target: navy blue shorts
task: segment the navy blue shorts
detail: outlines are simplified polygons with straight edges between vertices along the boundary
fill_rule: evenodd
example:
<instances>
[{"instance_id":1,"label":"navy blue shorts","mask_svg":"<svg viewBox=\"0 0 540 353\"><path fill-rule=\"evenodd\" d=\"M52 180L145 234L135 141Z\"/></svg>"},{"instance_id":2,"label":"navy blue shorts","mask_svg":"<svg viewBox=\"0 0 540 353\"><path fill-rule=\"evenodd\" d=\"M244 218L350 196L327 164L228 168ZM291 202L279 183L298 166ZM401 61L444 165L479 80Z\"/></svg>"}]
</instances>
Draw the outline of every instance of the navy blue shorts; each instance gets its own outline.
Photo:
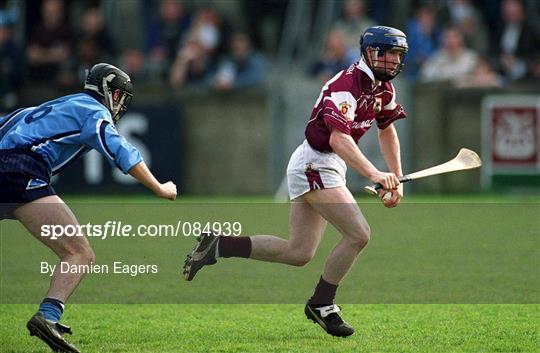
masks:
<instances>
[{"instance_id":1,"label":"navy blue shorts","mask_svg":"<svg viewBox=\"0 0 540 353\"><path fill-rule=\"evenodd\" d=\"M9 218L13 218L12 212L19 207L34 200L51 195L57 195L50 183L50 174L48 166L39 155L29 150L23 149L7 149L5 150L0 150L0 219Z\"/></svg>"}]
</instances>

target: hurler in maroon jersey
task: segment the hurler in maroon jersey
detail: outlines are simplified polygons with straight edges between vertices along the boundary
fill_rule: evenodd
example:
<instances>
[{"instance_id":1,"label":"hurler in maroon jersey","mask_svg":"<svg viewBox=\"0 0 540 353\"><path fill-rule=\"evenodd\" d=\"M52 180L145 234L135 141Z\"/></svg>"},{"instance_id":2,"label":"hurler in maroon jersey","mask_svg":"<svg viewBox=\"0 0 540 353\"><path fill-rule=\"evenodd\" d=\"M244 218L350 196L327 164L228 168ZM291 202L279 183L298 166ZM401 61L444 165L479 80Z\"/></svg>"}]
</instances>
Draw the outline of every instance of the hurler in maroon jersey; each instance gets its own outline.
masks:
<instances>
[{"instance_id":1,"label":"hurler in maroon jersey","mask_svg":"<svg viewBox=\"0 0 540 353\"><path fill-rule=\"evenodd\" d=\"M314 107L305 131L305 140L292 155L287 168L288 189L291 200L290 235L288 240L273 236L261 235L246 237L216 237L212 235L203 236L185 261L184 273L187 280L191 280L203 266L216 263L216 257L242 257L299 266L303 266L313 258L328 221L341 233L342 238L329 255L321 277L304 310L307 318L318 324L328 333L335 336L348 336L354 333L354 328L342 320L338 313L342 309L334 303L335 293L340 283L370 239L370 227L346 185L345 176L347 166L384 187L381 197L390 191L392 197L384 197L383 204L387 207L396 207L403 196L403 189L396 175L402 175L399 142L393 121L407 117L402 106L396 103L395 87L389 82L403 69L403 61L408 48L406 37L399 29L382 26L368 28L360 40L362 59L345 70L338 73L324 85ZM377 127L381 151L388 168L388 172L379 171L360 151L357 142L374 123Z\"/></svg>"}]
</instances>

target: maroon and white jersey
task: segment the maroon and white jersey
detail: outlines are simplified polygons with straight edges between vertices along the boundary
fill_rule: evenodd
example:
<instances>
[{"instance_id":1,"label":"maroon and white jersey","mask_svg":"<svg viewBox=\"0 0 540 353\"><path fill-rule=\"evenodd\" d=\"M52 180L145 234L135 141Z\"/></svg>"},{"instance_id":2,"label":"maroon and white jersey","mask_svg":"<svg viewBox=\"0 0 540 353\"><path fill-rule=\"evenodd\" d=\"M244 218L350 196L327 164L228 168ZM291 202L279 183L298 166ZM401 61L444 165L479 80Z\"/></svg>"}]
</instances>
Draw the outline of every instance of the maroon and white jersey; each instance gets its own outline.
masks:
<instances>
[{"instance_id":1,"label":"maroon and white jersey","mask_svg":"<svg viewBox=\"0 0 540 353\"><path fill-rule=\"evenodd\" d=\"M374 87L375 79L373 73L364 61L360 60L347 69L338 73L324 85L315 105L305 131L306 138L311 147L322 152L332 152L329 142L332 127L351 136L356 143L371 126L375 121L379 129L386 129L393 121L406 117L403 107L395 102L395 88L390 82L381 82Z\"/></svg>"}]
</instances>

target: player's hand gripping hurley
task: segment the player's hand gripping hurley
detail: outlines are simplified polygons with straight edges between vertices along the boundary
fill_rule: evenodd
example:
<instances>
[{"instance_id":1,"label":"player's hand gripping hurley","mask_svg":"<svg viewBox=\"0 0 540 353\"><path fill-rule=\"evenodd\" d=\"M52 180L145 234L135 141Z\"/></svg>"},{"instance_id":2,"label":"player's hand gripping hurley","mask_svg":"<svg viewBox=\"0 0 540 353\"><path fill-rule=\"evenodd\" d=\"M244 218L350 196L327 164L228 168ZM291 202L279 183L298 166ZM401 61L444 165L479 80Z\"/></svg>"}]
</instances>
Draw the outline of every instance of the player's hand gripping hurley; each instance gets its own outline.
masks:
<instances>
[{"instance_id":1,"label":"player's hand gripping hurley","mask_svg":"<svg viewBox=\"0 0 540 353\"><path fill-rule=\"evenodd\" d=\"M445 163L426 169L413 173L398 177L399 181L402 183L435 175L464 170L479 168L482 164L480 157L474 151L464 148L462 148L457 155L451 160ZM379 190L384 187L379 183L366 186L363 189L370 194L377 195Z\"/></svg>"}]
</instances>

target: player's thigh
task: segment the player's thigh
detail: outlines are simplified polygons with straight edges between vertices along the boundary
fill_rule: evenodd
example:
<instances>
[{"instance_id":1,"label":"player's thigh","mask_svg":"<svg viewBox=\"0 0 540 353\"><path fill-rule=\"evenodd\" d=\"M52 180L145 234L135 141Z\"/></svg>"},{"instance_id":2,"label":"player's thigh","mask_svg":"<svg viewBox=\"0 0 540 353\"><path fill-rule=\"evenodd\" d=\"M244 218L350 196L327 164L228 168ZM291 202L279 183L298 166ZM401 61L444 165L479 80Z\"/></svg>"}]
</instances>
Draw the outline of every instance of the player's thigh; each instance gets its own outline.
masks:
<instances>
[{"instance_id":1,"label":"player's thigh","mask_svg":"<svg viewBox=\"0 0 540 353\"><path fill-rule=\"evenodd\" d=\"M299 199L291 203L290 220L290 243L291 247L308 252L314 252L320 242L325 230L327 222L311 205L303 200L303 198L299 198Z\"/></svg>"},{"instance_id":2,"label":"player's thigh","mask_svg":"<svg viewBox=\"0 0 540 353\"><path fill-rule=\"evenodd\" d=\"M70 226L78 227L79 223L71 210L63 201L60 197L53 195L35 200L16 209L13 213L16 218L23 224L32 235L55 252L60 257L69 254L80 253L93 258L93 253L85 236L62 236L53 240L50 236L42 236L42 225L54 225L63 227Z\"/></svg>"},{"instance_id":3,"label":"player's thigh","mask_svg":"<svg viewBox=\"0 0 540 353\"><path fill-rule=\"evenodd\" d=\"M354 198L346 186L328 189L314 190L304 195L304 199L323 217L335 227L344 237L348 237L353 241L368 242L370 235L370 229L368 223L357 204Z\"/></svg>"}]
</instances>

